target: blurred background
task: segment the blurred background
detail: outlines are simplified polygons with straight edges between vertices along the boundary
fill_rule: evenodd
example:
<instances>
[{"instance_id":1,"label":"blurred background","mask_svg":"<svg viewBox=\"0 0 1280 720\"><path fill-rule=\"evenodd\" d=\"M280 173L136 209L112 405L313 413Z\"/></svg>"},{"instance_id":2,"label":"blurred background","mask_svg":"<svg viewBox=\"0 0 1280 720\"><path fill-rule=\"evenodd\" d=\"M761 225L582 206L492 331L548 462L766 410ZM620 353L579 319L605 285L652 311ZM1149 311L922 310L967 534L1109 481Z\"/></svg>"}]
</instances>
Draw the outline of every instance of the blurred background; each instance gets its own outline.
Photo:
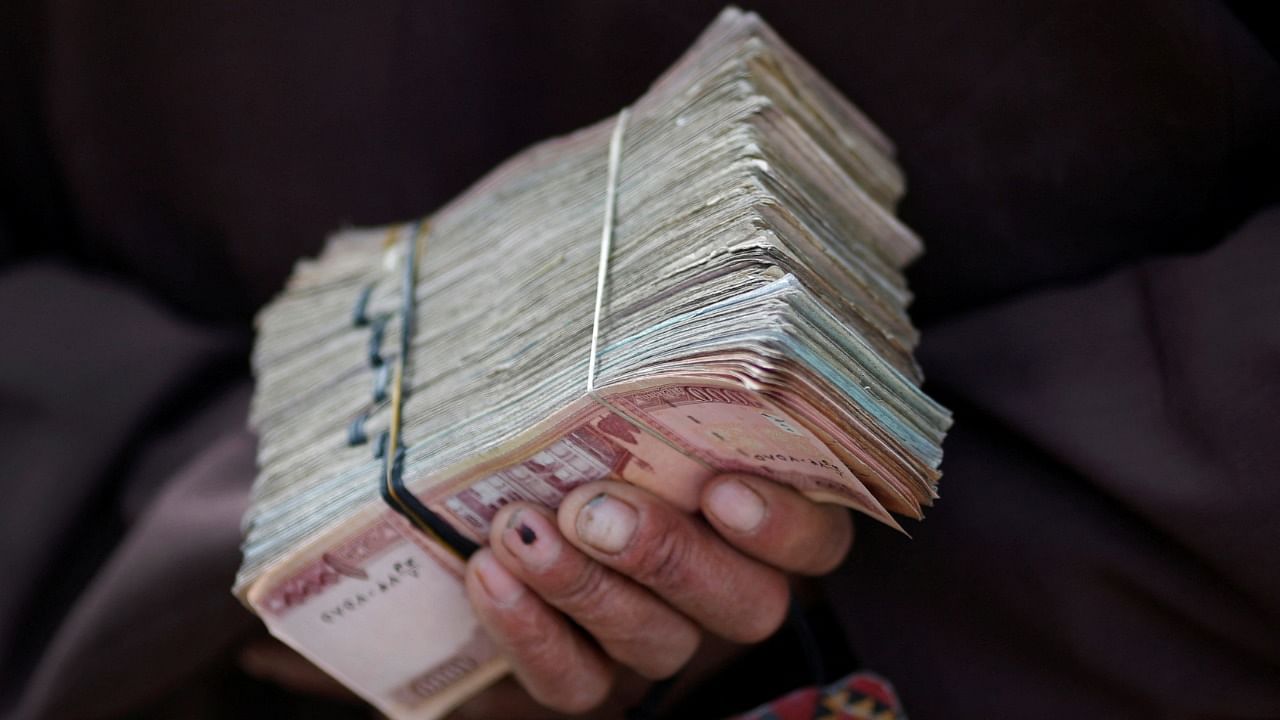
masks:
<instances>
[{"instance_id":1,"label":"blurred background","mask_svg":"<svg viewBox=\"0 0 1280 720\"><path fill-rule=\"evenodd\" d=\"M635 99L723 7L717 0L582 2L114 2L10 0L0 7L0 567L0 715L19 717L249 717L350 712L249 679L236 665L237 652L259 627L229 594L243 498L252 474L252 439L243 428L253 313L278 290L296 259L318 251L327 233L341 226L392 222L429 213L522 146L600 120ZM1083 286L1151 258L1208 252L1276 200L1280 189L1280 74L1267 4L1168 1L777 2L741 2L756 11L894 140L910 187L899 213L925 240L929 252L911 271L926 372L941 378L935 392L959 410L940 507L910 543L868 531L815 620L838 667L865 661L897 682L912 716L925 718L976 694L1015 712L1052 698L1047 679L1025 682L1028 696L969 685L938 659L987 636L1051 677L1089 685L1103 708L1147 709L1186 680L1176 671L1131 683L1122 666L1155 653L1195 659L1194 644L1147 642L1177 628L1199 638L1186 616L1240 610L1243 624L1211 623L1212 631L1275 638L1276 570L1229 571L1268 538L1207 550L1158 522L1169 503L1127 495L1073 444L1042 443L984 405L946 365L966 348L1006 339L994 326L960 340L948 326L1047 289ZM1120 591L1063 614L1103 635L1122 605L1176 616L1135 634L1124 652L1063 651L1053 632L1015 610L1028 587L1055 597L1035 569L1076 565L1099 578L1094 555L1036 554L1033 528L990 534L1010 518L975 508L1014 502L991 464L965 465L965 456L1007 441L1021 474L1062 495L1003 511L1087 507L1088 527L1127 528L1111 547L1143 546L1170 569L1227 578L1244 596L1165 605L1160 590ZM1258 689L1277 656L1251 646L1226 676ZM1274 507L1274 491L1237 485L1236 507ZM1099 339L1082 335L1050 351L1085 356ZM1057 651L1043 657L1018 645L1029 633ZM1015 568L1024 585L1007 587L991 567ZM1276 693L1237 691L1256 711ZM794 679L777 675L756 702ZM1212 483L1219 470L1210 468L1186 481ZM770 672L767 661L742 671L747 678Z\"/></svg>"}]
</instances>

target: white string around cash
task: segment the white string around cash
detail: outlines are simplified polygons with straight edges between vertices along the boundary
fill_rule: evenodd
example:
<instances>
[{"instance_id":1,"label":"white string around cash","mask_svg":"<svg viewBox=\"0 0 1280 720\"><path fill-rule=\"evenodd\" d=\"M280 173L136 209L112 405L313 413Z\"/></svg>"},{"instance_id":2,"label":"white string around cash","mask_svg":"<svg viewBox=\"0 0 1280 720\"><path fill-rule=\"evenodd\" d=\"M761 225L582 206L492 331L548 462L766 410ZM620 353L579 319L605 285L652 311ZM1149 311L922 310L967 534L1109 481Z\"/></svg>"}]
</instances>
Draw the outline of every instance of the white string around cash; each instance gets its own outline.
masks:
<instances>
[{"instance_id":1,"label":"white string around cash","mask_svg":"<svg viewBox=\"0 0 1280 720\"><path fill-rule=\"evenodd\" d=\"M608 163L604 218L602 230L594 311L587 378L587 394L594 394L594 385L597 362L599 332L603 301L606 285L613 232L621 147L630 108L624 108L618 115L610 141Z\"/></svg>"}]
</instances>

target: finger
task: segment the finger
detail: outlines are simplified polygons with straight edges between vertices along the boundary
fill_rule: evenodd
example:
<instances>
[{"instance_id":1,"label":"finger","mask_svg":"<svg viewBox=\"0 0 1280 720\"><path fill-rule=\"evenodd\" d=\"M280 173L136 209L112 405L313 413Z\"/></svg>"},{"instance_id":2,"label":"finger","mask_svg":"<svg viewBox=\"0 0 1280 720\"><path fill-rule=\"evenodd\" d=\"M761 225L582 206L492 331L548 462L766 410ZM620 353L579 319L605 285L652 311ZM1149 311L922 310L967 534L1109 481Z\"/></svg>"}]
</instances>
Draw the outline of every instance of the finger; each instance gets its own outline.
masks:
<instances>
[{"instance_id":1,"label":"finger","mask_svg":"<svg viewBox=\"0 0 1280 720\"><path fill-rule=\"evenodd\" d=\"M841 563L852 545L854 530L851 514L841 506L814 503L791 488L753 476L732 474L713 478L702 490L701 506L705 517L730 544L749 555L786 572L814 575L830 572Z\"/></svg>"},{"instance_id":2,"label":"finger","mask_svg":"<svg viewBox=\"0 0 1280 720\"><path fill-rule=\"evenodd\" d=\"M595 561L564 540L553 519L531 506L522 503L507 506L495 517L490 546L500 562L549 604L567 614L597 641L608 655L647 678L657 679L671 676L686 663L699 646L700 633L696 625L644 588Z\"/></svg>"},{"instance_id":3,"label":"finger","mask_svg":"<svg viewBox=\"0 0 1280 720\"><path fill-rule=\"evenodd\" d=\"M756 642L772 634L784 620L788 599L787 579L779 571L742 554L719 538L708 526L640 488L616 482L599 482L579 487L566 496L558 512L558 523L564 537L591 557L648 588L709 631L737 642Z\"/></svg>"},{"instance_id":4,"label":"finger","mask_svg":"<svg viewBox=\"0 0 1280 720\"><path fill-rule=\"evenodd\" d=\"M502 566L488 549L477 551L469 561L465 581L467 593L482 624L512 664L515 675L534 698L543 705L567 713L583 712L603 702L612 686L612 665L577 632L572 629L561 615L547 605Z\"/></svg>"}]
</instances>

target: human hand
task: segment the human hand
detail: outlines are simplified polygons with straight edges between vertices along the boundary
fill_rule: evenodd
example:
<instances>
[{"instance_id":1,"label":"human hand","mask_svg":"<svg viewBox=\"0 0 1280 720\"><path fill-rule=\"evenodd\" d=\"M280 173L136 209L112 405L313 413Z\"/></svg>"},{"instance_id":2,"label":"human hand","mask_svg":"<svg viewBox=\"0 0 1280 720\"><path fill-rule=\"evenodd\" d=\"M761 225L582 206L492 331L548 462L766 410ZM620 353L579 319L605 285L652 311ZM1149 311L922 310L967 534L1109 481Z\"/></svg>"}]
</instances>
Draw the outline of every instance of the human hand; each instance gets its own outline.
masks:
<instances>
[{"instance_id":1,"label":"human hand","mask_svg":"<svg viewBox=\"0 0 1280 720\"><path fill-rule=\"evenodd\" d=\"M789 488L751 476L725 475L710 480L701 493L702 518L688 515L641 488L617 482L596 482L577 488L566 497L555 515L535 505L516 503L503 508L495 518L489 548L478 551L467 564L466 589L479 618L512 663L517 680L534 700L553 710L575 714L600 706L616 692L620 668L652 681L674 675L696 655L705 632L740 644L762 641L780 626L787 613L789 574L818 575L834 569L849 551L853 536L852 518L844 508L814 503Z\"/></svg>"}]
</instances>

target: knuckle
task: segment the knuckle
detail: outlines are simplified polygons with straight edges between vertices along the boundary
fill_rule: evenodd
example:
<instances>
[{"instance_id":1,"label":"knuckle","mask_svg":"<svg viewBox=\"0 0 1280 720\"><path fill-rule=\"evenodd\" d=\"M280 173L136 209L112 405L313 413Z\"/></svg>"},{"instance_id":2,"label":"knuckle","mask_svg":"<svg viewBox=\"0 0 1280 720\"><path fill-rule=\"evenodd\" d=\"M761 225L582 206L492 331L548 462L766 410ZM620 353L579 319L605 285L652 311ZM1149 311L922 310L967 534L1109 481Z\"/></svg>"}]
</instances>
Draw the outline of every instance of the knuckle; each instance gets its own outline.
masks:
<instances>
[{"instance_id":1,"label":"knuckle","mask_svg":"<svg viewBox=\"0 0 1280 720\"><path fill-rule=\"evenodd\" d=\"M521 683L540 704L558 711L573 714L590 710L603 702L612 687L612 679L591 666L591 661L576 654L564 634L554 627L554 622L526 621L520 624L519 631L505 638L506 651L514 661ZM566 661L572 667L578 667L578 671L565 672Z\"/></svg>"},{"instance_id":2,"label":"knuckle","mask_svg":"<svg viewBox=\"0 0 1280 720\"><path fill-rule=\"evenodd\" d=\"M652 531L644 534L636 544L630 557L626 558L627 574L644 585L668 590L679 589L688 583L690 557L693 553L693 543L687 532L682 532L672 523L662 523Z\"/></svg>"},{"instance_id":3,"label":"knuckle","mask_svg":"<svg viewBox=\"0 0 1280 720\"><path fill-rule=\"evenodd\" d=\"M577 714L589 711L603 704L612 688L612 681L602 680L594 676L580 677L565 677L563 682L535 690L530 687L530 694L541 704L556 711L569 714Z\"/></svg>"},{"instance_id":4,"label":"knuckle","mask_svg":"<svg viewBox=\"0 0 1280 720\"><path fill-rule=\"evenodd\" d=\"M536 614L510 613L507 622L507 642L512 653L518 657L522 664L532 667L552 667L564 653L562 637L549 622L539 622Z\"/></svg>"},{"instance_id":5,"label":"knuckle","mask_svg":"<svg viewBox=\"0 0 1280 720\"><path fill-rule=\"evenodd\" d=\"M824 575L831 572L838 567L843 559L843 554L837 554L832 551L822 551L815 554L815 558L809 562L802 568L800 572L805 575L816 576Z\"/></svg>"},{"instance_id":6,"label":"knuckle","mask_svg":"<svg viewBox=\"0 0 1280 720\"><path fill-rule=\"evenodd\" d=\"M608 594L607 583L608 576L604 567L592 561L586 561L576 568L572 575L560 581L557 587L548 591L547 600L571 613L576 609L591 609L603 606Z\"/></svg>"},{"instance_id":7,"label":"knuckle","mask_svg":"<svg viewBox=\"0 0 1280 720\"><path fill-rule=\"evenodd\" d=\"M773 582L751 599L751 608L741 622L735 626L729 639L746 643L758 643L773 635L785 621L789 604L789 594L784 580L779 575L777 582Z\"/></svg>"},{"instance_id":8,"label":"knuckle","mask_svg":"<svg viewBox=\"0 0 1280 720\"><path fill-rule=\"evenodd\" d=\"M691 633L689 638L664 652L648 659L647 664L633 664L632 669L644 677L651 680L661 680L671 677L681 670L693 657L700 645L701 638L700 633L695 632Z\"/></svg>"},{"instance_id":9,"label":"knuckle","mask_svg":"<svg viewBox=\"0 0 1280 720\"><path fill-rule=\"evenodd\" d=\"M616 622L607 627L592 629L604 650L615 660L629 667L638 674L652 680L672 676L692 658L700 643L701 633L696 625L665 605L656 606L631 613L623 622Z\"/></svg>"},{"instance_id":10,"label":"knuckle","mask_svg":"<svg viewBox=\"0 0 1280 720\"><path fill-rule=\"evenodd\" d=\"M832 522L825 526L831 529L824 534L825 538L816 538L800 550L800 556L803 560L800 572L812 575L822 575L832 571L842 564L852 547L853 539L853 529L852 520L843 509L832 508L839 511Z\"/></svg>"}]
</instances>

